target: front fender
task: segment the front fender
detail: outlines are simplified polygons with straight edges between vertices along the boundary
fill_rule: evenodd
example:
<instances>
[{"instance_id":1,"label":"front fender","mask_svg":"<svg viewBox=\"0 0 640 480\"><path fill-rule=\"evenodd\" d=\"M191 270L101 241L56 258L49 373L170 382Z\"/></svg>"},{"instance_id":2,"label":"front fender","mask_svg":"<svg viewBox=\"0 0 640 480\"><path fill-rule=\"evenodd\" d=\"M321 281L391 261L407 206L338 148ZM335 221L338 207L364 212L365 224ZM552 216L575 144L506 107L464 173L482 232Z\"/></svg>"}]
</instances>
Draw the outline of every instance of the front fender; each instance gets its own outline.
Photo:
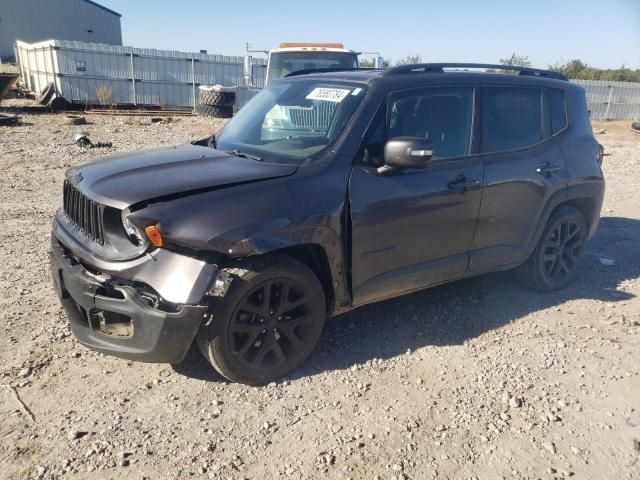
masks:
<instances>
[{"instance_id":1,"label":"front fender","mask_svg":"<svg viewBox=\"0 0 640 480\"><path fill-rule=\"evenodd\" d=\"M326 255L337 305L344 305L348 296L343 238L343 215L346 202L346 186L350 165L346 162L336 162L330 165L308 166L302 175L235 186L153 204L132 214L129 218L138 225L157 223L168 248L187 248L195 252L203 253L210 252L237 259L274 252L289 247L303 245L319 245Z\"/></svg>"}]
</instances>

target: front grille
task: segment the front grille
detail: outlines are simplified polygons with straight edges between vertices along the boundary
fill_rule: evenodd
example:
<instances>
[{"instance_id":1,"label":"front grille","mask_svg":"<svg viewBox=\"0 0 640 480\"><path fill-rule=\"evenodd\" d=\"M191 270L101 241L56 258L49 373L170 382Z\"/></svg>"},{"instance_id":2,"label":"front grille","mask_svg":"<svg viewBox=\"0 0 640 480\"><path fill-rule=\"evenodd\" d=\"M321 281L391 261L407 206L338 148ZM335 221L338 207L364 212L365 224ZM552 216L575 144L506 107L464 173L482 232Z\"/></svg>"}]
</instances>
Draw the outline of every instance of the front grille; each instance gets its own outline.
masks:
<instances>
[{"instance_id":1,"label":"front grille","mask_svg":"<svg viewBox=\"0 0 640 480\"><path fill-rule=\"evenodd\" d=\"M83 233L93 240L102 245L104 244L104 233L103 210L101 205L88 198L67 180L64 180L63 195L63 208L66 215L72 223L76 225Z\"/></svg>"},{"instance_id":2,"label":"front grille","mask_svg":"<svg viewBox=\"0 0 640 480\"><path fill-rule=\"evenodd\" d=\"M291 123L296 127L323 130L327 130L331 121L334 112L336 108L337 103L333 102L314 102L313 107L284 107L289 116Z\"/></svg>"}]
</instances>

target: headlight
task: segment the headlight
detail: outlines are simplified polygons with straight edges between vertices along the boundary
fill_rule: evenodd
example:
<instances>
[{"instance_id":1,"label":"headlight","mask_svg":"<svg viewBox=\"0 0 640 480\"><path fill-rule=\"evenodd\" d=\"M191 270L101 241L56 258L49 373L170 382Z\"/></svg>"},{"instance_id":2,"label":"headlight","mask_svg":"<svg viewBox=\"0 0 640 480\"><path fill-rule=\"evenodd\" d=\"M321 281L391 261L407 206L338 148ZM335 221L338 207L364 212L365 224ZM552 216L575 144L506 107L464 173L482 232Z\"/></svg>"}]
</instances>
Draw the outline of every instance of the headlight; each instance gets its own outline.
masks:
<instances>
[{"instance_id":1,"label":"headlight","mask_svg":"<svg viewBox=\"0 0 640 480\"><path fill-rule=\"evenodd\" d=\"M279 128L279 129L283 128L283 122L281 119L273 118L265 118L263 128Z\"/></svg>"},{"instance_id":2,"label":"headlight","mask_svg":"<svg viewBox=\"0 0 640 480\"><path fill-rule=\"evenodd\" d=\"M131 223L128 218L131 212L128 208L122 211L122 223L125 231L131 242L138 246L144 246L147 242L147 237L143 231L135 225Z\"/></svg>"}]
</instances>

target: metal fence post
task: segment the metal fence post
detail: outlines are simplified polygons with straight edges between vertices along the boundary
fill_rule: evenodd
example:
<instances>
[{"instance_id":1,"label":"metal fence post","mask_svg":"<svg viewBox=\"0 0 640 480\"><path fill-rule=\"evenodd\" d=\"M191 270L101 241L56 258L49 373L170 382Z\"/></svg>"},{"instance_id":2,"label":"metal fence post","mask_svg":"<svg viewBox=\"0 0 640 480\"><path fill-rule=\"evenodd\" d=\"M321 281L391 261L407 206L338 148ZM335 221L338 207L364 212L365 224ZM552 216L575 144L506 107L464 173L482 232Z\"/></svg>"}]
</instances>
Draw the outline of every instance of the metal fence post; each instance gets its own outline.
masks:
<instances>
[{"instance_id":1,"label":"metal fence post","mask_svg":"<svg viewBox=\"0 0 640 480\"><path fill-rule=\"evenodd\" d=\"M192 83L193 95L193 108L194 112L195 112L197 100L196 95L196 87L195 66L195 60L194 55L192 52L191 59Z\"/></svg>"},{"instance_id":2,"label":"metal fence post","mask_svg":"<svg viewBox=\"0 0 640 480\"><path fill-rule=\"evenodd\" d=\"M137 99L136 88L135 81L136 83L135 75L134 62L134 58L133 51L131 51L130 54L131 75L132 85L133 101L133 105L137 105Z\"/></svg>"},{"instance_id":3,"label":"metal fence post","mask_svg":"<svg viewBox=\"0 0 640 480\"><path fill-rule=\"evenodd\" d=\"M605 115L605 119L608 120L609 120L609 114L614 87L613 85L609 85L609 90L610 88L608 99L606 111Z\"/></svg>"}]
</instances>

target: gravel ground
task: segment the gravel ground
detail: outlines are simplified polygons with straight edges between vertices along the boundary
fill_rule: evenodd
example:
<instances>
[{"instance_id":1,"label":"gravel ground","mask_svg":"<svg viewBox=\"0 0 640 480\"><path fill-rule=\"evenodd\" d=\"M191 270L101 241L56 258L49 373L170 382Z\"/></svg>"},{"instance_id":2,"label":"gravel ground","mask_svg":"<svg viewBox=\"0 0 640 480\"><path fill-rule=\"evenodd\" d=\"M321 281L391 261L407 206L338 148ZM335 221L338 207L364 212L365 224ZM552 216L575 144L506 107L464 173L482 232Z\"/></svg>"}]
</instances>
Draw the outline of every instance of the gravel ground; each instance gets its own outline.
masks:
<instances>
[{"instance_id":1,"label":"gravel ground","mask_svg":"<svg viewBox=\"0 0 640 480\"><path fill-rule=\"evenodd\" d=\"M227 383L212 370L194 349L180 366L135 363L101 355L83 348L74 341L50 283L47 255L51 216L60 204L63 172L70 165L112 152L174 144L201 137L216 128L211 121L190 117L152 125L150 118L88 115L89 126L63 126L63 115L23 113L21 126L0 128L0 265L0 384L0 479L96 478L101 479L220 478L485 479L508 478L640 478L640 328L640 198L636 172L640 171L640 136L629 133L627 124L603 124L608 133L597 135L606 148L605 169L608 189L599 232L591 243L577 282L562 292L542 296L517 286L508 273L486 275L369 306L329 321L319 345L302 369L283 381L259 388ZM88 131L93 141L112 141L113 148L85 150L73 144L74 133ZM4 102L2 111L19 110L24 101Z\"/></svg>"}]
</instances>

